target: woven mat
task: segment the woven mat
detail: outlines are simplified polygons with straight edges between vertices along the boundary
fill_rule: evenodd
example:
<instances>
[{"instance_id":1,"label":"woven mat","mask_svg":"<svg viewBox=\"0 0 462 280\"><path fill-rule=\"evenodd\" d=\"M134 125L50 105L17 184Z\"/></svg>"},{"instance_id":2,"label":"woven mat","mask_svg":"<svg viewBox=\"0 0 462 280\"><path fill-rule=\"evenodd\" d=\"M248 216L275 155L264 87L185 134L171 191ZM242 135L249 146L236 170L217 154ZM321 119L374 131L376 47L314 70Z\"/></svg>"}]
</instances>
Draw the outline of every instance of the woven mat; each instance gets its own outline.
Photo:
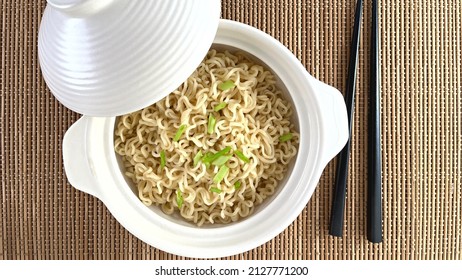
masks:
<instances>
[{"instance_id":1,"label":"woven mat","mask_svg":"<svg viewBox=\"0 0 462 280\"><path fill-rule=\"evenodd\" d=\"M460 1L452 0L382 0L380 6L382 77L382 109L383 209L384 241L380 244L369 243L366 238L367 126L367 113L370 1L365 1L355 112L343 238L328 236L328 228L336 163L335 159L327 166L312 198L296 221L282 233L269 242L255 249L227 259L462 259L461 181L462 119L461 43L462 7ZM2 0L1 5L1 112L0 117L1 161L0 259L183 259L149 246L132 235L119 224L100 201L71 187L64 176L61 144L64 133L80 116L63 107L51 94L42 78L37 59L37 32L46 1L14 1ZM227 0L222 2L222 17L250 24L272 35L288 47L315 77L344 91L353 21L355 1L273 0Z\"/></svg>"}]
</instances>

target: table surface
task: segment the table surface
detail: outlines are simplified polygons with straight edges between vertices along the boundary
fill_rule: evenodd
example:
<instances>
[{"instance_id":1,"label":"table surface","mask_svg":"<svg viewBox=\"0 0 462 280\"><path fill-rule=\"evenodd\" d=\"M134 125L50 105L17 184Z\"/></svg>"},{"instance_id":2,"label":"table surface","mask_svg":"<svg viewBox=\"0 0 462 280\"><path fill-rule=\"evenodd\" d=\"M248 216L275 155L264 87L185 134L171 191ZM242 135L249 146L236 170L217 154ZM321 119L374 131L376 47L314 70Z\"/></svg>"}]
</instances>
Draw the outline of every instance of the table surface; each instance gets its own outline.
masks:
<instances>
[{"instance_id":1,"label":"table surface","mask_svg":"<svg viewBox=\"0 0 462 280\"><path fill-rule=\"evenodd\" d=\"M404 1L382 0L379 6L381 46L381 104L383 204L383 243L377 244L368 243L366 236L367 131L368 85L371 1L365 1L360 48L355 108L343 238L328 236L328 229L336 164L336 158L327 166L312 198L297 219L282 233L262 246L227 259L461 259L462 246L461 231L462 178L461 45L462 6L459 0L424 0ZM64 107L53 97L42 78L37 57L37 33L46 1L13 1L1 0L1 108L0 119L1 156L0 259L183 259L147 245L125 230L113 217L101 201L70 186L64 174L61 143L65 131L81 116ZM298 57L312 75L344 92L355 5L355 1L249 0L224 0L222 4L222 17L255 26L278 39Z\"/></svg>"}]
</instances>

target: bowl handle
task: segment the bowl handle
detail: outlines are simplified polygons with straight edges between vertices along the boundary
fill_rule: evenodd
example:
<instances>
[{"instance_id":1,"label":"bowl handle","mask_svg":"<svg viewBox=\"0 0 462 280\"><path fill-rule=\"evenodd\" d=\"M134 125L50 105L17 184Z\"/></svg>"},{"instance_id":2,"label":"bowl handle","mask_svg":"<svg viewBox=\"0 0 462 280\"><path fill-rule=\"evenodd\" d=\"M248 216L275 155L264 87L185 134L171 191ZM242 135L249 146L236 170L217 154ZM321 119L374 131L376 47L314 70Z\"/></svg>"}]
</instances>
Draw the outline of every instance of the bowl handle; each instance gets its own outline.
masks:
<instances>
[{"instance_id":1,"label":"bowl handle","mask_svg":"<svg viewBox=\"0 0 462 280\"><path fill-rule=\"evenodd\" d=\"M344 147L349 137L348 126L348 119L345 101L343 95L337 89L318 80L311 76L311 81L315 89L318 93L317 96L319 99L323 118L321 118L322 124L322 134L321 138L323 149L322 153L323 157L322 159L324 166L337 155Z\"/></svg>"},{"instance_id":2,"label":"bowl handle","mask_svg":"<svg viewBox=\"0 0 462 280\"><path fill-rule=\"evenodd\" d=\"M88 157L87 136L88 121L90 117L83 116L67 130L63 138L63 158L65 173L70 184L77 189L99 198L100 197L97 186L97 178L95 174L91 158Z\"/></svg>"}]
</instances>

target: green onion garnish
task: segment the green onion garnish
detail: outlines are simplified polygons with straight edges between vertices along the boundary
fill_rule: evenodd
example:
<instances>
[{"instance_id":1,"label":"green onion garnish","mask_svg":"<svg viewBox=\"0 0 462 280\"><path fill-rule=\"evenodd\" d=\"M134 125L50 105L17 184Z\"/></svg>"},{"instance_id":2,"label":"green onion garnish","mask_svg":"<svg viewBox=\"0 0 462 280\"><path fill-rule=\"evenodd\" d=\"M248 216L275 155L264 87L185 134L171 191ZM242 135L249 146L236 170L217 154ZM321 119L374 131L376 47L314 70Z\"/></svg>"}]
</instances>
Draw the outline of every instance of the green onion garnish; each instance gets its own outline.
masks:
<instances>
[{"instance_id":1,"label":"green onion garnish","mask_svg":"<svg viewBox=\"0 0 462 280\"><path fill-rule=\"evenodd\" d=\"M246 163L250 163L250 159L247 157L241 152L236 150L235 152L236 156L244 162Z\"/></svg>"},{"instance_id":2,"label":"green onion garnish","mask_svg":"<svg viewBox=\"0 0 462 280\"><path fill-rule=\"evenodd\" d=\"M179 189L176 191L177 197L176 199L178 208L180 209L183 204L183 198L182 193L180 189Z\"/></svg>"},{"instance_id":3,"label":"green onion garnish","mask_svg":"<svg viewBox=\"0 0 462 280\"><path fill-rule=\"evenodd\" d=\"M226 163L231 157L230 155L226 155L224 156L220 156L211 163L216 166L220 166Z\"/></svg>"},{"instance_id":4,"label":"green onion garnish","mask_svg":"<svg viewBox=\"0 0 462 280\"><path fill-rule=\"evenodd\" d=\"M228 154L231 150L231 147L227 147L219 151L214 155L216 155L220 156Z\"/></svg>"},{"instance_id":5,"label":"green onion garnish","mask_svg":"<svg viewBox=\"0 0 462 280\"><path fill-rule=\"evenodd\" d=\"M211 152L207 152L201 159L202 162L205 163L210 163L212 161L215 154Z\"/></svg>"},{"instance_id":6,"label":"green onion garnish","mask_svg":"<svg viewBox=\"0 0 462 280\"><path fill-rule=\"evenodd\" d=\"M285 142L291 140L293 136L292 133L289 133L285 134L279 137L279 142Z\"/></svg>"},{"instance_id":7,"label":"green onion garnish","mask_svg":"<svg viewBox=\"0 0 462 280\"><path fill-rule=\"evenodd\" d=\"M214 153L210 152L208 152L201 158L201 162L203 162L205 164L206 168L209 168L211 163L212 162L214 157Z\"/></svg>"},{"instance_id":8,"label":"green onion garnish","mask_svg":"<svg viewBox=\"0 0 462 280\"><path fill-rule=\"evenodd\" d=\"M185 130L187 126L188 125L184 124L180 126L177 131L173 139L174 142L177 142L178 141Z\"/></svg>"},{"instance_id":9,"label":"green onion garnish","mask_svg":"<svg viewBox=\"0 0 462 280\"><path fill-rule=\"evenodd\" d=\"M219 84L218 87L220 90L224 91L232 88L236 86L235 85L233 81L232 80L228 80L226 81L225 81Z\"/></svg>"},{"instance_id":10,"label":"green onion garnish","mask_svg":"<svg viewBox=\"0 0 462 280\"><path fill-rule=\"evenodd\" d=\"M166 159L165 152L163 149L160 153L160 166L162 170L164 168L166 164Z\"/></svg>"},{"instance_id":11,"label":"green onion garnish","mask_svg":"<svg viewBox=\"0 0 462 280\"><path fill-rule=\"evenodd\" d=\"M222 165L216 175L214 176L213 181L213 182L218 183L220 183L227 174L229 170L229 169L226 165Z\"/></svg>"},{"instance_id":12,"label":"green onion garnish","mask_svg":"<svg viewBox=\"0 0 462 280\"><path fill-rule=\"evenodd\" d=\"M240 189L241 185L241 182L240 181L236 181L234 184L234 186L235 190L236 190Z\"/></svg>"},{"instance_id":13,"label":"green onion garnish","mask_svg":"<svg viewBox=\"0 0 462 280\"><path fill-rule=\"evenodd\" d=\"M197 166L197 165L201 159L203 155L201 151L200 151L194 156L193 161L193 165L194 167Z\"/></svg>"},{"instance_id":14,"label":"green onion garnish","mask_svg":"<svg viewBox=\"0 0 462 280\"><path fill-rule=\"evenodd\" d=\"M227 155L231 150L231 147L227 147L221 150L216 153L207 152L206 155L200 160L204 163L211 163L217 159L221 156Z\"/></svg>"},{"instance_id":15,"label":"green onion garnish","mask_svg":"<svg viewBox=\"0 0 462 280\"><path fill-rule=\"evenodd\" d=\"M213 188L210 188L210 191L215 193L219 194L223 191L215 187L211 187Z\"/></svg>"},{"instance_id":16,"label":"green onion garnish","mask_svg":"<svg viewBox=\"0 0 462 280\"><path fill-rule=\"evenodd\" d=\"M227 103L226 102L222 102L220 103L214 107L214 111L217 112L221 110L227 106Z\"/></svg>"},{"instance_id":17,"label":"green onion garnish","mask_svg":"<svg viewBox=\"0 0 462 280\"><path fill-rule=\"evenodd\" d=\"M208 126L207 130L209 134L212 134L214 131L215 126L216 122L216 120L214 116L212 115L214 114L210 114L208 120Z\"/></svg>"}]
</instances>

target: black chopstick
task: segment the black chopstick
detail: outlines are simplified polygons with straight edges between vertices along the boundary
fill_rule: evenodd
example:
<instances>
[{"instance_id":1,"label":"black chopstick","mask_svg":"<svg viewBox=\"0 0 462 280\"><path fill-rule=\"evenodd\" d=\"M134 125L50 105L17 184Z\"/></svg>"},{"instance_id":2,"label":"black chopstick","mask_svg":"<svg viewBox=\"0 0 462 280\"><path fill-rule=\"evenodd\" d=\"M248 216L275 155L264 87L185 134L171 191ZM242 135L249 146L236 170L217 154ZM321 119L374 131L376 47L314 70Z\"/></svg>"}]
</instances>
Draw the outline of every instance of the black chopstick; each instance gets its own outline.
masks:
<instances>
[{"instance_id":1,"label":"black chopstick","mask_svg":"<svg viewBox=\"0 0 462 280\"><path fill-rule=\"evenodd\" d=\"M353 119L355 90L356 84L356 75L359 41L360 37L361 21L363 6L363 0L357 0L353 32L350 51L350 58L348 71L347 84L345 95L345 100L347 108L349 131L349 138L345 146L339 154L336 178L331 214L329 234L335 236L342 236L344 217L344 211L346 191L346 186L348 174L348 166L350 150L351 135Z\"/></svg>"},{"instance_id":2,"label":"black chopstick","mask_svg":"<svg viewBox=\"0 0 462 280\"><path fill-rule=\"evenodd\" d=\"M380 113L380 70L378 20L378 0L373 0L372 7L371 41L370 74L370 85L369 108L368 146L368 171L367 228L367 237L369 241L376 243L382 242L382 214L381 191L382 186L381 175L381 150Z\"/></svg>"}]
</instances>

